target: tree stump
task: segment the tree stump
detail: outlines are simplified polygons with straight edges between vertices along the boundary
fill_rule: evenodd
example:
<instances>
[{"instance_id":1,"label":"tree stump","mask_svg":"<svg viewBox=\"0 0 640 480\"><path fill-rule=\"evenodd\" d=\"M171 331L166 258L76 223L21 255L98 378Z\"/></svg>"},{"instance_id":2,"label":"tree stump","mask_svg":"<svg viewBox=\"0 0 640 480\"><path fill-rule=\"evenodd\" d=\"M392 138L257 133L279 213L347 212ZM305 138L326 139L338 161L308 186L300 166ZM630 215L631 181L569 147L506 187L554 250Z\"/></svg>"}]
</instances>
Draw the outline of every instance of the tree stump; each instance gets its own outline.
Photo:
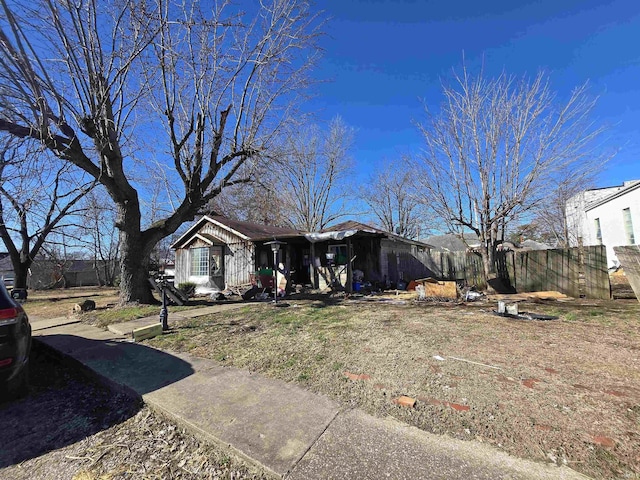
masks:
<instances>
[{"instance_id":1,"label":"tree stump","mask_svg":"<svg viewBox=\"0 0 640 480\"><path fill-rule=\"evenodd\" d=\"M76 304L73 309L75 313L87 312L88 311L95 310L96 306L95 302L92 300L85 300L84 302Z\"/></svg>"}]
</instances>

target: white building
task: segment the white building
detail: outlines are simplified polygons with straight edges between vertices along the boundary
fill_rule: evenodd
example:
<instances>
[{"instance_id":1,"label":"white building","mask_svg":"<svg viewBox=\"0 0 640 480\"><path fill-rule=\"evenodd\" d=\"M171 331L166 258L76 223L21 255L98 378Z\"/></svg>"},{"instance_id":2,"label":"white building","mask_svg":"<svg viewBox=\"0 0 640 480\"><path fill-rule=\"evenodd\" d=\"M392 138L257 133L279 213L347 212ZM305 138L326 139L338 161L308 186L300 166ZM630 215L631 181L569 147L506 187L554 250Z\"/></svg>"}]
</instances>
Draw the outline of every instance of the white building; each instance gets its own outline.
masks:
<instances>
[{"instance_id":1,"label":"white building","mask_svg":"<svg viewBox=\"0 0 640 480\"><path fill-rule=\"evenodd\" d=\"M567 225L569 233L569 239L571 246L578 246L581 241L584 246L595 245L606 245L609 267L617 266L619 263L613 250L613 246L632 245L640 242L640 180L632 180L618 186L587 190L569 199L566 206Z\"/></svg>"}]
</instances>

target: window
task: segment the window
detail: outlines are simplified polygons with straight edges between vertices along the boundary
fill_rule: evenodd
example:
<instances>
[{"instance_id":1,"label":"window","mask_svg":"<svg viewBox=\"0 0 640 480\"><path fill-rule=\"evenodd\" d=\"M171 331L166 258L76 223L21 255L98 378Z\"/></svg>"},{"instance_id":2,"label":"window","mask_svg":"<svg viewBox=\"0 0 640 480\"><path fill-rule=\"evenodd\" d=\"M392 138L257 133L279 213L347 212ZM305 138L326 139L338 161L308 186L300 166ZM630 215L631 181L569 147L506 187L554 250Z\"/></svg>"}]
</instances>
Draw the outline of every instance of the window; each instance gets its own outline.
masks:
<instances>
[{"instance_id":1,"label":"window","mask_svg":"<svg viewBox=\"0 0 640 480\"><path fill-rule=\"evenodd\" d=\"M602 245L602 235L600 223L600 219L596 217L595 221L596 239L598 245Z\"/></svg>"},{"instance_id":2,"label":"window","mask_svg":"<svg viewBox=\"0 0 640 480\"><path fill-rule=\"evenodd\" d=\"M630 208L626 208L622 210L623 214L623 219L627 243L632 245L635 244L635 240L631 215Z\"/></svg>"},{"instance_id":3,"label":"window","mask_svg":"<svg viewBox=\"0 0 640 480\"><path fill-rule=\"evenodd\" d=\"M191 276L209 276L209 248L205 247L200 248L194 248L190 249L191 261Z\"/></svg>"}]
</instances>

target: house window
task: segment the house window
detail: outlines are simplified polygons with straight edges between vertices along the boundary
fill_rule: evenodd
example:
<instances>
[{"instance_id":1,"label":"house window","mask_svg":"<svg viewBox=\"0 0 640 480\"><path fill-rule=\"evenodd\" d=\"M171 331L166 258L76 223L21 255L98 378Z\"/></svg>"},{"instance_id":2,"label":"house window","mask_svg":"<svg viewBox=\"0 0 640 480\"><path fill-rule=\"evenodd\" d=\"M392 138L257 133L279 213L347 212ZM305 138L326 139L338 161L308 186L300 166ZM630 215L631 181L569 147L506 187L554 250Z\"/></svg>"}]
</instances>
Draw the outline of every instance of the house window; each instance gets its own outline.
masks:
<instances>
[{"instance_id":1,"label":"house window","mask_svg":"<svg viewBox=\"0 0 640 480\"><path fill-rule=\"evenodd\" d=\"M602 234L601 230L600 219L596 217L595 221L596 239L598 245L602 245Z\"/></svg>"},{"instance_id":2,"label":"house window","mask_svg":"<svg viewBox=\"0 0 640 480\"><path fill-rule=\"evenodd\" d=\"M336 265L345 265L347 262L347 245L343 244L339 245L329 245L328 249L328 253L333 255L333 259Z\"/></svg>"},{"instance_id":3,"label":"house window","mask_svg":"<svg viewBox=\"0 0 640 480\"><path fill-rule=\"evenodd\" d=\"M635 239L634 235L632 219L631 215L630 208L624 208L623 211L623 219L625 231L627 242L627 244L635 244Z\"/></svg>"},{"instance_id":4,"label":"house window","mask_svg":"<svg viewBox=\"0 0 640 480\"><path fill-rule=\"evenodd\" d=\"M201 248L194 248L190 249L191 261L191 276L209 276L209 248L205 247Z\"/></svg>"}]
</instances>

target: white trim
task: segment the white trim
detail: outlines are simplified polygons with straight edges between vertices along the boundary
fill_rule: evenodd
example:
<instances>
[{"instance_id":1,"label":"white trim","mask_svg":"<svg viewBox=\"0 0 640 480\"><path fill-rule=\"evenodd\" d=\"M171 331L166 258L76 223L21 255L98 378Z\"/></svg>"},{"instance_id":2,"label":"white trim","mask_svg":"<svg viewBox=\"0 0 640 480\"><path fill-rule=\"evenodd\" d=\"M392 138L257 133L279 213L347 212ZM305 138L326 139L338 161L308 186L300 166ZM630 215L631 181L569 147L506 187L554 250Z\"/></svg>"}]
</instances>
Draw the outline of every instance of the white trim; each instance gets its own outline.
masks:
<instances>
[{"instance_id":1,"label":"white trim","mask_svg":"<svg viewBox=\"0 0 640 480\"><path fill-rule=\"evenodd\" d=\"M208 222L221 228L246 241L252 240L250 238L243 234L212 218L206 215L204 215L191 227L171 245L171 249L176 249L188 244L197 233L204 223ZM189 242L186 241L187 238Z\"/></svg>"},{"instance_id":2,"label":"white trim","mask_svg":"<svg viewBox=\"0 0 640 480\"><path fill-rule=\"evenodd\" d=\"M199 233L196 233L193 238L197 238L201 240L211 246L214 245L214 242L208 238L207 238L203 235Z\"/></svg>"},{"instance_id":3,"label":"white trim","mask_svg":"<svg viewBox=\"0 0 640 480\"><path fill-rule=\"evenodd\" d=\"M636 182L613 193L601 199L589 204L585 208L585 212L589 211L610 201L636 189L640 187L640 181L634 181ZM614 186L609 188L615 188Z\"/></svg>"}]
</instances>

